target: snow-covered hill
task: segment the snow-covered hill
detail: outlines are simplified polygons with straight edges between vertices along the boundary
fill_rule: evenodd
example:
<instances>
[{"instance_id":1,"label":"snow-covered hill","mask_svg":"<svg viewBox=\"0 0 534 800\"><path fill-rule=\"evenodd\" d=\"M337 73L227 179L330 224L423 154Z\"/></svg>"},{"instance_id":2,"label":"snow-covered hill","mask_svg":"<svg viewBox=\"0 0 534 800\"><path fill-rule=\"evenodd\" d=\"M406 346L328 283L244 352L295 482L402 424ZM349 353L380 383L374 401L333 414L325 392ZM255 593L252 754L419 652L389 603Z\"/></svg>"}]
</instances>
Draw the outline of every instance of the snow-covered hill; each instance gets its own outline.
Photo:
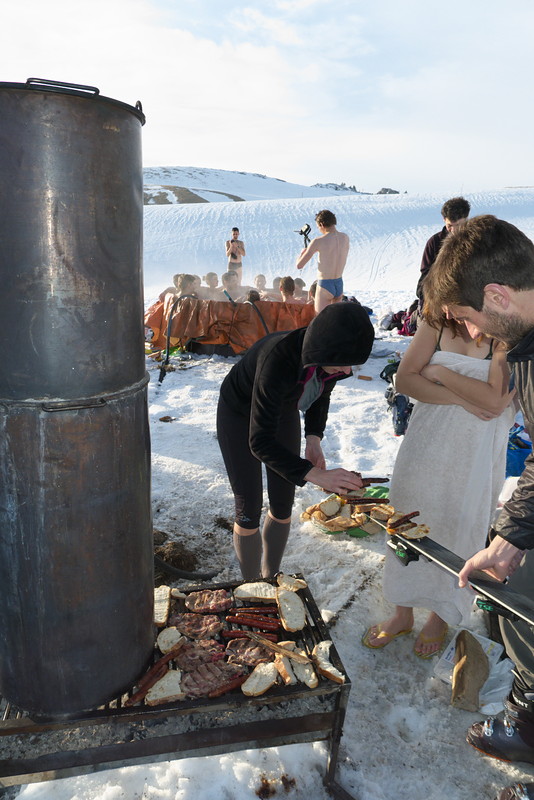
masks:
<instances>
[{"instance_id":1,"label":"snow-covered hill","mask_svg":"<svg viewBox=\"0 0 534 800\"><path fill-rule=\"evenodd\" d=\"M248 252L244 262L244 283L252 283L256 273L264 273L271 283L273 276L296 275L295 261L303 245L303 237L295 233L308 222L316 234L314 222L315 214L323 208L330 208L337 216L339 229L348 233L351 240L351 248L345 271L345 287L367 305L378 302L388 304L392 292L408 293L408 303L416 286L423 248L428 237L442 227L440 208L447 197L443 195L356 195L289 198L282 195L289 184L276 182L281 191L277 198L238 203L228 202L146 206L144 210L144 247L145 297L148 302L171 282L173 273L182 272L204 275L207 271L224 272L227 264L224 244L233 226L239 227ZM465 194L472 204L472 214L491 213L508 220L534 239L534 188L525 188ZM239 173L220 171L217 192L241 191L237 182ZM313 260L301 272L308 286L316 276ZM256 177L256 182L260 187L264 179ZM243 181L255 176L245 175Z\"/></svg>"},{"instance_id":2,"label":"snow-covered hill","mask_svg":"<svg viewBox=\"0 0 534 800\"><path fill-rule=\"evenodd\" d=\"M308 186L290 183L263 175L243 172L192 167L167 167L145 168L143 171L145 204L152 205L186 203L206 203L283 198L319 197L328 194L342 195L357 194L356 189L334 184Z\"/></svg>"}]
</instances>

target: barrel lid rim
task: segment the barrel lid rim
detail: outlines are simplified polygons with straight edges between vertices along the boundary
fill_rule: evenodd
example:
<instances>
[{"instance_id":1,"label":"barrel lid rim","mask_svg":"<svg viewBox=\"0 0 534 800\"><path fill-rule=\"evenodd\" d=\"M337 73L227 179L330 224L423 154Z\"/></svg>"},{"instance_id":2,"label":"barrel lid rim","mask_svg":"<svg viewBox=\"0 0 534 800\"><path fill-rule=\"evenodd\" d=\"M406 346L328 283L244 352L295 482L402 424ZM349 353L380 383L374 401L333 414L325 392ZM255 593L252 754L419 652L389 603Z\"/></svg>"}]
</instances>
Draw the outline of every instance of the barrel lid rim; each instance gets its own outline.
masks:
<instances>
[{"instance_id":1,"label":"barrel lid rim","mask_svg":"<svg viewBox=\"0 0 534 800\"><path fill-rule=\"evenodd\" d=\"M118 106L133 113L140 120L142 125L146 123L146 118L142 110L139 100L136 106L100 94L98 89L94 94L72 85L54 85L53 82L48 83L30 83L30 81L36 79L29 79L26 83L0 81L0 91L4 89L11 89L38 92L70 95L90 100L101 100L107 103Z\"/></svg>"}]
</instances>

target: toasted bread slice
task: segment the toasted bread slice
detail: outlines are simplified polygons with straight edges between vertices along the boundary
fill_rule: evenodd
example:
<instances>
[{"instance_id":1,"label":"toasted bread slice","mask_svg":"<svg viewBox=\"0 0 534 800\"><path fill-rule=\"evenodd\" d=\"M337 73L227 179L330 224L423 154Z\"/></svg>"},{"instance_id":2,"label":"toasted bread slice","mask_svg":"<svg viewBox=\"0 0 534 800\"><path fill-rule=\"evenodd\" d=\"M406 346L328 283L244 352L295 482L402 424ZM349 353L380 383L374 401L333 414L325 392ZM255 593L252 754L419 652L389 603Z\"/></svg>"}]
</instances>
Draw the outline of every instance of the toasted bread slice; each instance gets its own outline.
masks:
<instances>
[{"instance_id":1,"label":"toasted bread slice","mask_svg":"<svg viewBox=\"0 0 534 800\"><path fill-rule=\"evenodd\" d=\"M303 589L307 587L307 582L303 579L296 578L286 574L280 573L277 577L278 584L281 588L286 589L292 591L297 591Z\"/></svg>"},{"instance_id":2,"label":"toasted bread slice","mask_svg":"<svg viewBox=\"0 0 534 800\"><path fill-rule=\"evenodd\" d=\"M392 505L384 504L378 504L371 507L369 511L369 516L373 519L381 521L387 521L395 513L395 509Z\"/></svg>"},{"instance_id":3,"label":"toasted bread slice","mask_svg":"<svg viewBox=\"0 0 534 800\"><path fill-rule=\"evenodd\" d=\"M234 596L239 599L245 600L274 601L276 598L276 586L273 585L265 581L256 581L254 582L244 583L234 589Z\"/></svg>"},{"instance_id":4,"label":"toasted bread slice","mask_svg":"<svg viewBox=\"0 0 534 800\"><path fill-rule=\"evenodd\" d=\"M320 642L313 648L312 655L317 671L323 676L337 683L341 684L345 682L345 676L330 663L329 656L329 652L332 645L332 640L324 640Z\"/></svg>"},{"instance_id":5,"label":"toasted bread slice","mask_svg":"<svg viewBox=\"0 0 534 800\"><path fill-rule=\"evenodd\" d=\"M158 627L164 627L167 623L170 607L170 587L166 585L162 585L154 589L154 624Z\"/></svg>"},{"instance_id":6,"label":"toasted bread slice","mask_svg":"<svg viewBox=\"0 0 534 800\"><path fill-rule=\"evenodd\" d=\"M310 688L316 688L319 682L317 675L311 663L301 663L291 659L291 666L294 674L298 681L302 682ZM294 641L284 641L279 644L299 655L305 656L306 654L304 650L299 649Z\"/></svg>"},{"instance_id":7,"label":"toasted bread slice","mask_svg":"<svg viewBox=\"0 0 534 800\"><path fill-rule=\"evenodd\" d=\"M279 587L276 593L276 600L282 625L285 630L293 632L303 629L306 623L306 614L304 605L301 599L296 592L287 590Z\"/></svg>"},{"instance_id":8,"label":"toasted bread slice","mask_svg":"<svg viewBox=\"0 0 534 800\"><path fill-rule=\"evenodd\" d=\"M168 653L184 637L178 630L176 627L167 627L160 632L157 638L157 645L163 655Z\"/></svg>"},{"instance_id":9,"label":"toasted bread slice","mask_svg":"<svg viewBox=\"0 0 534 800\"><path fill-rule=\"evenodd\" d=\"M181 671L169 669L167 673L153 686L149 690L146 695L145 700L147 705L152 706L184 699L186 694L181 690Z\"/></svg>"},{"instance_id":10,"label":"toasted bread slice","mask_svg":"<svg viewBox=\"0 0 534 800\"><path fill-rule=\"evenodd\" d=\"M326 499L319 503L319 510L323 512L327 517L332 517L336 515L340 510L342 504L340 498L335 494L330 494Z\"/></svg>"},{"instance_id":11,"label":"toasted bread slice","mask_svg":"<svg viewBox=\"0 0 534 800\"><path fill-rule=\"evenodd\" d=\"M257 696L261 695L273 686L277 682L279 675L278 670L274 662L265 662L257 665L247 679L241 686L242 692L248 696Z\"/></svg>"},{"instance_id":12,"label":"toasted bread slice","mask_svg":"<svg viewBox=\"0 0 534 800\"><path fill-rule=\"evenodd\" d=\"M277 653L274 660L274 663L285 685L293 685L297 683L297 679L292 668L292 664L288 658Z\"/></svg>"}]
</instances>

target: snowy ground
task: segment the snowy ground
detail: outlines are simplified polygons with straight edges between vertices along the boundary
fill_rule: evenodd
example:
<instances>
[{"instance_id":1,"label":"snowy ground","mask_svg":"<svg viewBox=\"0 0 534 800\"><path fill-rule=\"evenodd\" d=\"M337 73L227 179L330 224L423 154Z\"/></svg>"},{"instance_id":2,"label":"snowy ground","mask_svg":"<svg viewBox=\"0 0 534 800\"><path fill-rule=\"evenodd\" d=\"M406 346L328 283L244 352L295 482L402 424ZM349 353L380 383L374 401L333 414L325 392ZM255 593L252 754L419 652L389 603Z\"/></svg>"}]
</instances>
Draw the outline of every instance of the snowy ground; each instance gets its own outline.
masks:
<instances>
[{"instance_id":1,"label":"snowy ground","mask_svg":"<svg viewBox=\"0 0 534 800\"><path fill-rule=\"evenodd\" d=\"M297 488L292 531L283 564L284 571L304 573L353 683L341 747L338 780L358 800L469 800L495 797L496 789L534 773L483 758L463 741L467 727L481 716L451 708L449 687L433 676L433 664L412 656L413 636L400 639L382 651L372 652L359 644L366 627L388 614L380 587L385 545L383 533L359 540L342 534L326 535L298 519L302 509L319 499L316 486ZM158 383L159 367L147 360L153 461L153 525L184 543L202 558L202 569L219 569L217 580L239 579L229 532L215 524L215 517L232 518L232 502L215 436L215 410L220 383L236 359L196 357ZM271 782L273 798L321 800L327 797L321 783L325 765L325 747L317 743L127 768L23 787L18 795L21 800L134 800L248 800L256 797L263 777ZM145 232L145 279L147 304L176 271L200 272L200 264L222 273L221 241L233 223L242 228L251 263L249 273L295 274L292 264L300 243L292 230L313 219L317 200L265 201L147 208ZM352 239L351 261L347 271L347 289L376 311L404 308L412 299L425 238L440 227L439 208L445 197L371 197L329 197L319 207L333 207ZM389 355L405 350L408 340L380 331L371 359L333 392L324 448L329 466L343 466L370 475L390 475L400 441L393 434L379 374ZM477 212L488 211L507 218L533 237L532 191L513 190L471 196ZM473 614L472 628L483 633L483 619ZM282 782L283 775L295 782L292 789ZM159 421L162 416L176 417L172 423ZM358 380L358 373L372 377L371 381ZM420 611L415 626L424 619Z\"/></svg>"}]
</instances>

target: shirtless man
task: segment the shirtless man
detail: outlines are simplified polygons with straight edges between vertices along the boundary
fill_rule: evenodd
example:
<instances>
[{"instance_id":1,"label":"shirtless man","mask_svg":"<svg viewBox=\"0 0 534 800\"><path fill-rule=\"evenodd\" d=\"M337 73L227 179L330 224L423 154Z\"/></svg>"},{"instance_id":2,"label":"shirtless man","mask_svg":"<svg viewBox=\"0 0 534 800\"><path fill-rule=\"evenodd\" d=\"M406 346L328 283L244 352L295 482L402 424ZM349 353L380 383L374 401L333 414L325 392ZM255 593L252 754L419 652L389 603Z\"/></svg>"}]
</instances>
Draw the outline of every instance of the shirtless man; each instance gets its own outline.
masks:
<instances>
[{"instance_id":1,"label":"shirtless man","mask_svg":"<svg viewBox=\"0 0 534 800\"><path fill-rule=\"evenodd\" d=\"M226 255L228 259L228 270L233 270L237 272L239 285L242 283L242 258L246 255L245 248L243 241L239 240L239 229L236 227L232 227L231 240L226 241Z\"/></svg>"},{"instance_id":2,"label":"shirtless man","mask_svg":"<svg viewBox=\"0 0 534 800\"><path fill-rule=\"evenodd\" d=\"M322 210L316 215L315 220L321 235L311 241L310 245L302 251L296 263L297 269L302 269L316 252L318 256L318 275L314 306L317 314L330 303L339 302L343 297L343 284L342 275L346 262L349 249L349 237L345 234L338 231L336 227L337 221L335 216L330 210Z\"/></svg>"}]
</instances>

